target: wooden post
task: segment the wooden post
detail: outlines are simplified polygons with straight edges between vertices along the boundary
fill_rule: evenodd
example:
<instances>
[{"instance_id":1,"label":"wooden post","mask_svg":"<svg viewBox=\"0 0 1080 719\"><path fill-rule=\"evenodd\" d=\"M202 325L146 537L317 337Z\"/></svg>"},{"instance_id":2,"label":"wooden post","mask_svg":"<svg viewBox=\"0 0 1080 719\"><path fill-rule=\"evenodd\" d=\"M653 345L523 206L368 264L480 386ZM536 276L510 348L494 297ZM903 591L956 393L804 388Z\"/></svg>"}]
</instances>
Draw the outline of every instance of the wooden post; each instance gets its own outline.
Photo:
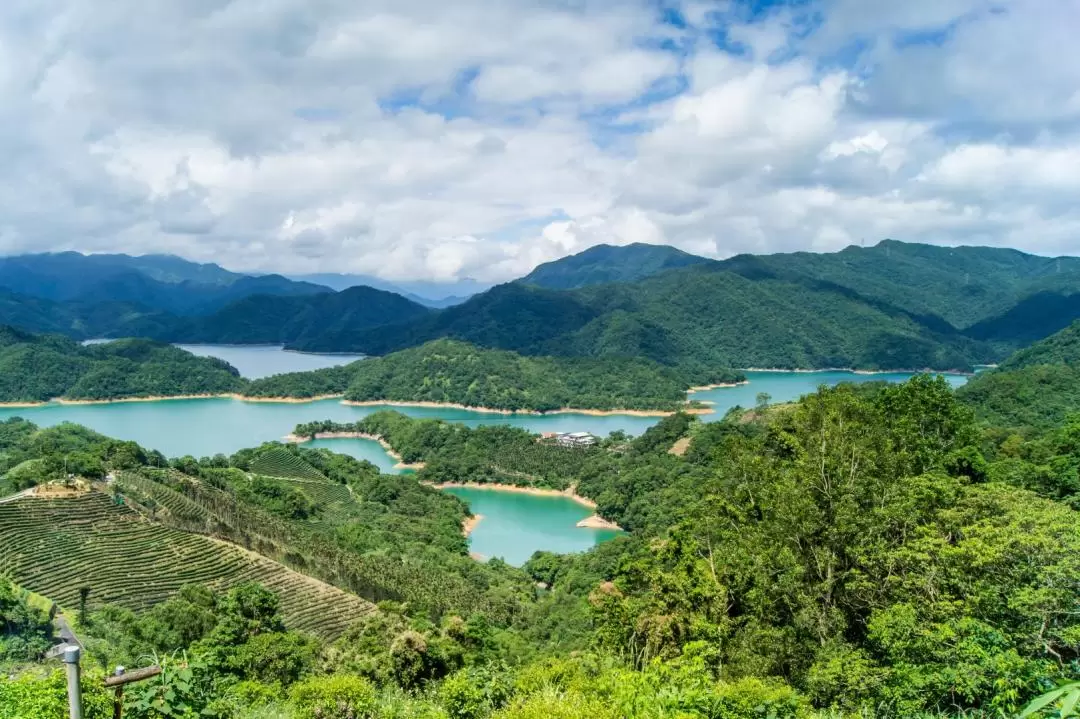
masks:
<instances>
[{"instance_id":1,"label":"wooden post","mask_svg":"<svg viewBox=\"0 0 1080 719\"><path fill-rule=\"evenodd\" d=\"M126 684L140 681L160 675L162 671L160 667L155 665L127 673L124 667L117 667L114 675L106 678L104 684L106 688L115 687L114 708L113 719L122 719L123 701L123 691Z\"/></svg>"},{"instance_id":2,"label":"wooden post","mask_svg":"<svg viewBox=\"0 0 1080 719\"><path fill-rule=\"evenodd\" d=\"M70 719L83 719L81 699L80 672L80 648L76 645L67 645L63 651L62 660L66 667L69 704L69 713Z\"/></svg>"},{"instance_id":3,"label":"wooden post","mask_svg":"<svg viewBox=\"0 0 1080 719\"><path fill-rule=\"evenodd\" d=\"M122 719L123 705L123 695L124 689L122 684L116 687L114 698L114 706L113 719ZM117 666L113 676L119 677L125 675L125 668L122 666Z\"/></svg>"}]
</instances>

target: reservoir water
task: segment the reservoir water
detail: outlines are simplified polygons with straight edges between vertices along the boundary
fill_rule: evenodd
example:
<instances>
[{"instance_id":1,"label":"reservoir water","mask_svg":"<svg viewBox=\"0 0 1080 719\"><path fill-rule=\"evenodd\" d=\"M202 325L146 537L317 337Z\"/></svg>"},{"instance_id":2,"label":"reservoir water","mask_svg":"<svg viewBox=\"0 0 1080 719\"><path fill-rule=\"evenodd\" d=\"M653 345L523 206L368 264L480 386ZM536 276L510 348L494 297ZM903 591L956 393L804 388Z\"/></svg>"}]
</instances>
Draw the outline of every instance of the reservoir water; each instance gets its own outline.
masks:
<instances>
[{"instance_id":1,"label":"reservoir water","mask_svg":"<svg viewBox=\"0 0 1080 719\"><path fill-rule=\"evenodd\" d=\"M282 346L270 345L261 346L215 345L193 345L177 344L177 346L199 356L211 356L224 360L240 371L241 375L252 380L283 373L315 370L349 363L364 358L361 354L326 354L304 353L285 350Z\"/></svg>"},{"instance_id":2,"label":"reservoir water","mask_svg":"<svg viewBox=\"0 0 1080 719\"><path fill-rule=\"evenodd\" d=\"M601 542L619 535L616 530L582 528L576 526L577 522L593 514L591 510L567 497L545 496L469 487L451 487L444 490L467 501L473 513L483 517L470 536L470 550L484 558L499 557L516 566L524 564L537 549L563 553L584 551Z\"/></svg>"},{"instance_id":3,"label":"reservoir water","mask_svg":"<svg viewBox=\"0 0 1080 719\"><path fill-rule=\"evenodd\" d=\"M333 399L302 403L257 403L217 398L80 405L53 404L28 408L0 407L0 420L19 415L44 427L73 421L115 438L132 440L170 456L228 454L240 449L283 438L298 423L327 419L350 423L381 409L394 409L415 417L431 417L473 426L484 424L512 424L534 431L588 431L602 436L618 429L636 436L656 422L657 418L626 415L595 416L582 414L499 414L448 408L370 406L352 407ZM557 551L583 550L613 535L608 531L577 528L575 523L591 512L570 500L484 490L462 490L476 513L486 516L471 536L473 550L487 556L502 556L518 564L538 549ZM733 406L753 407L758 393L768 393L772 402L790 401L822 386L841 382L904 381L909 373L867 374L833 371L817 372L747 372L748 384L693 393L693 399L713 402L714 414L702 416L707 422L720 419ZM268 347L198 346L199 353L224 358L250 377L313 368L313 362L329 367L355 360L357 356L301 354ZM393 472L394 460L374 441L355 439L322 440L307 446L320 446L371 461L385 472ZM953 385L963 384L967 377L957 375L948 377Z\"/></svg>"}]
</instances>

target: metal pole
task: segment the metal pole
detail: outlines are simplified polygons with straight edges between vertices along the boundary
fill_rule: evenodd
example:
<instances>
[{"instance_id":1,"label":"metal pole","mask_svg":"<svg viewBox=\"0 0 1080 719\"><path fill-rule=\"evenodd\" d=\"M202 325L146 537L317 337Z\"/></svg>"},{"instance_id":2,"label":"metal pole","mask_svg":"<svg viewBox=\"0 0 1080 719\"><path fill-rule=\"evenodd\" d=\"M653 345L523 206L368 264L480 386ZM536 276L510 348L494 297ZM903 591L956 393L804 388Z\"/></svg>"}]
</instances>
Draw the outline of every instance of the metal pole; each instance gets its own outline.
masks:
<instances>
[{"instance_id":1,"label":"metal pole","mask_svg":"<svg viewBox=\"0 0 1080 719\"><path fill-rule=\"evenodd\" d=\"M66 666L70 719L83 719L81 697L80 674L80 648L76 645L67 645L63 651L63 661Z\"/></svg>"}]
</instances>

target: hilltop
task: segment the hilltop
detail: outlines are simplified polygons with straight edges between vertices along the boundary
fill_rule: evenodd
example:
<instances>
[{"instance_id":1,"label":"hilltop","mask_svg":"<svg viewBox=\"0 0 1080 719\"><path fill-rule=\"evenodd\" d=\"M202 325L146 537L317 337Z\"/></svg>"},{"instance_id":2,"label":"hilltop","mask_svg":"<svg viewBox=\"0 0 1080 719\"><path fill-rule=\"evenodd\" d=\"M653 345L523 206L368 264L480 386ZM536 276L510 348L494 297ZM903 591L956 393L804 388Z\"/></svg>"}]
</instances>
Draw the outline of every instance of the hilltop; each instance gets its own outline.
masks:
<instances>
[{"instance_id":1,"label":"hilltop","mask_svg":"<svg viewBox=\"0 0 1080 719\"><path fill-rule=\"evenodd\" d=\"M633 282L653 275L665 270L712 262L711 260L687 253L671 246L635 243L623 246L596 245L580 253L540 265L518 281L550 289L572 289L592 285L619 282Z\"/></svg>"}]
</instances>

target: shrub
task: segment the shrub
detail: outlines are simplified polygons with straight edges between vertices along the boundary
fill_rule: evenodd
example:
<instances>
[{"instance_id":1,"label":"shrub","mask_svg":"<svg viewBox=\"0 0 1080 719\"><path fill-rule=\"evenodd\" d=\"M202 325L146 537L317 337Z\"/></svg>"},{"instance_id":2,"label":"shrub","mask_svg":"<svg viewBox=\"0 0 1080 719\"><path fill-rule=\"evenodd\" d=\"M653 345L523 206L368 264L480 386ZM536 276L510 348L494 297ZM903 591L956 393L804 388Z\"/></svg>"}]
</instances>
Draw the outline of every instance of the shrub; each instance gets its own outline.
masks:
<instances>
[{"instance_id":1,"label":"shrub","mask_svg":"<svg viewBox=\"0 0 1080 719\"><path fill-rule=\"evenodd\" d=\"M376 693L372 684L364 678L346 675L332 675L308 679L295 685L290 692L291 703L296 711L297 719L364 719L376 716Z\"/></svg>"}]
</instances>

